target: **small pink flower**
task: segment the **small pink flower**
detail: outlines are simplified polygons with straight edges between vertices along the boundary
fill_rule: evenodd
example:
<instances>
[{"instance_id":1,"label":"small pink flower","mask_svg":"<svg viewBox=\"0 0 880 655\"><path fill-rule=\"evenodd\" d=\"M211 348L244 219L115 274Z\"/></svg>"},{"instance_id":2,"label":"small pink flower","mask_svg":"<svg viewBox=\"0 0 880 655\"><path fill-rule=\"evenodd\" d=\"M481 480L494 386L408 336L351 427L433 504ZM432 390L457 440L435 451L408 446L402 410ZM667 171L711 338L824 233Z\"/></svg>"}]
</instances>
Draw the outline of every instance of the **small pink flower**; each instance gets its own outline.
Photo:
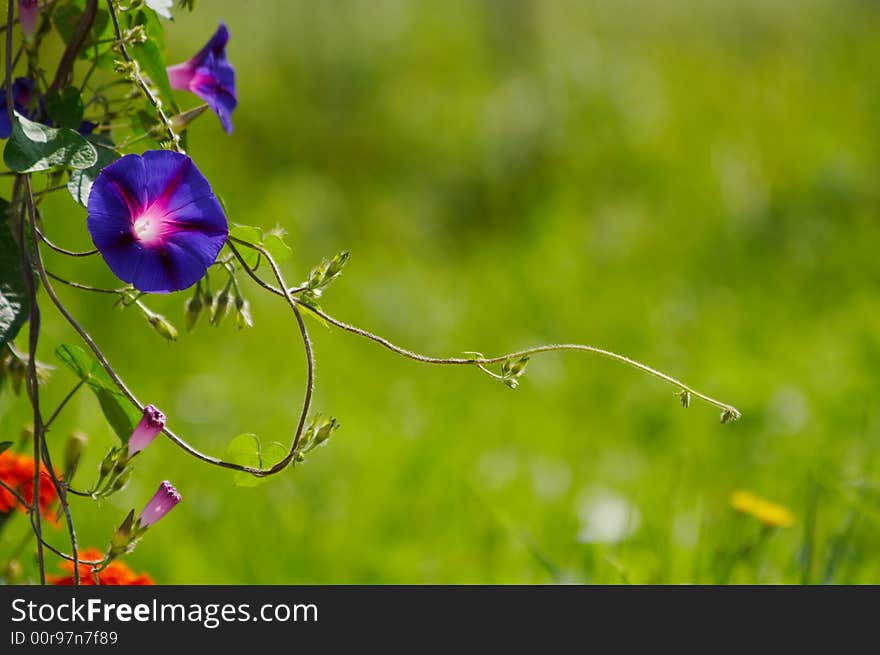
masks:
<instances>
[{"instance_id":1,"label":"small pink flower","mask_svg":"<svg viewBox=\"0 0 880 655\"><path fill-rule=\"evenodd\" d=\"M158 521L163 517L180 502L182 497L172 485L167 481L163 481L154 495L142 511L137 524L143 529L147 528Z\"/></svg>"},{"instance_id":2,"label":"small pink flower","mask_svg":"<svg viewBox=\"0 0 880 655\"><path fill-rule=\"evenodd\" d=\"M37 24L39 16L39 9L38 0L18 0L19 14L19 21L25 38L28 42L32 41L37 29Z\"/></svg>"},{"instance_id":3,"label":"small pink flower","mask_svg":"<svg viewBox=\"0 0 880 655\"><path fill-rule=\"evenodd\" d=\"M164 428L166 424L165 415L153 405L149 404L144 407L142 419L135 428L128 442L128 457L131 457L148 446L152 441Z\"/></svg>"}]
</instances>

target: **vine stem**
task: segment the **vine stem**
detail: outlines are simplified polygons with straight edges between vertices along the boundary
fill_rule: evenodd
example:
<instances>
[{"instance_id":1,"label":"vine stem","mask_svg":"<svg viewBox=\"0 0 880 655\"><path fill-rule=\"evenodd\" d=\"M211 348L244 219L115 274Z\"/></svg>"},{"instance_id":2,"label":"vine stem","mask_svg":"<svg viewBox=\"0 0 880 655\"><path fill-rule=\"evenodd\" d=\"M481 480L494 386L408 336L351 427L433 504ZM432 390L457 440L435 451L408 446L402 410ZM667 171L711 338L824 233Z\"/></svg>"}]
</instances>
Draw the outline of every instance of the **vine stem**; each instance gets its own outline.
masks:
<instances>
[{"instance_id":1,"label":"vine stem","mask_svg":"<svg viewBox=\"0 0 880 655\"><path fill-rule=\"evenodd\" d=\"M24 497L18 492L18 490L12 487L4 481L5 480L0 479L0 486L5 490L14 496L19 503L28 510L29 514L33 509L30 503L28 503Z\"/></svg>"},{"instance_id":2,"label":"vine stem","mask_svg":"<svg viewBox=\"0 0 880 655\"><path fill-rule=\"evenodd\" d=\"M73 251L62 247L55 244L44 235L42 231L36 228L36 233L40 240L44 242L49 248L61 254L72 257L89 257L98 254L99 250L95 249L84 251Z\"/></svg>"},{"instance_id":3,"label":"vine stem","mask_svg":"<svg viewBox=\"0 0 880 655\"><path fill-rule=\"evenodd\" d=\"M488 364L495 364L514 359L547 352L568 351L577 351L591 353L627 365L668 383L680 390L725 412L730 412L730 419L735 420L741 418L741 412L733 406L700 392L681 381L650 366L626 356L598 347L582 344L550 344L532 347L492 357L434 357L421 354L399 346L385 338L337 319L318 308L308 305L294 298L295 302L303 305L329 323L345 331L375 342L391 351L418 362L439 365L468 365L475 366L495 377L493 373L483 367ZM289 295L301 289L285 289L284 293L279 289L267 283L256 274L234 248L233 252L248 275L263 288L277 295ZM230 241L265 252L260 248L231 236Z\"/></svg>"},{"instance_id":4,"label":"vine stem","mask_svg":"<svg viewBox=\"0 0 880 655\"><path fill-rule=\"evenodd\" d=\"M308 368L307 386L299 421L290 447L284 459L269 468L257 468L223 460L199 451L167 427L162 432L176 445L195 458L213 465L262 477L276 474L288 466L295 456L312 400L314 388L314 358L311 341L300 309L300 305L341 329L373 341L392 351L419 362L443 365L470 365L478 367L532 354L565 350L578 350L600 355L631 366L669 383L677 388L730 413L732 419L739 418L740 412L735 408L698 391L676 379L633 359L602 349L581 344L553 344L534 347L494 357L444 358L426 356L398 346L384 338L362 329L345 323L295 298L294 294L303 291L304 287L288 287L273 257L261 246L230 237L228 241L229 248L251 278L262 287L277 295L284 297L296 318L304 344ZM135 406L141 410L144 406L127 386L109 362L93 338L62 303L50 280L38 248L35 259L36 269L53 304L91 350L122 394ZM266 282L247 265L234 243L256 250L268 261L280 289Z\"/></svg>"},{"instance_id":5,"label":"vine stem","mask_svg":"<svg viewBox=\"0 0 880 655\"><path fill-rule=\"evenodd\" d=\"M170 120L164 111L162 104L142 77L139 66L129 54L121 29L114 0L107 0L108 9L122 56L130 66L134 80L148 101L154 108L170 139L174 150L183 154L184 152L180 144L180 138L174 130Z\"/></svg>"},{"instance_id":6,"label":"vine stem","mask_svg":"<svg viewBox=\"0 0 880 655\"><path fill-rule=\"evenodd\" d=\"M68 85L72 77L74 65L81 49L85 42L91 29L97 14L98 0L87 0L81 17L57 67L55 76L47 91L47 95L53 91L58 91Z\"/></svg>"},{"instance_id":7,"label":"vine stem","mask_svg":"<svg viewBox=\"0 0 880 655\"><path fill-rule=\"evenodd\" d=\"M19 244L21 252L22 273L28 297L29 311L28 358L27 367L26 386L33 413L33 448L34 468L33 473L32 524L38 540L37 559L41 585L45 583L45 563L42 542L42 522L39 503L41 482L40 465L42 458L41 443L43 428L39 399L39 388L36 370L36 353L40 327L40 311L37 299L36 287L33 277L25 230L26 220L25 211L29 211L30 205L22 205L19 217ZM30 192L29 177L25 175L17 178L17 190L26 189L26 193Z\"/></svg>"},{"instance_id":8,"label":"vine stem","mask_svg":"<svg viewBox=\"0 0 880 655\"><path fill-rule=\"evenodd\" d=\"M35 520L40 554L40 582L45 585L45 568L42 556L42 538L39 502L40 475L39 466L40 460L44 463L59 500L66 522L74 560L74 585L80 585L77 536L64 485L59 480L54 468L45 438L46 428L40 409L39 394L39 385L36 370L36 352L40 329L41 318L37 296L37 289L33 274L33 264L25 234L25 225L29 224L33 246L38 251L38 242L36 234L36 209L29 175L19 177L23 182L27 215L22 211L20 217L20 243L25 281L30 301L30 322L28 376L29 394L33 408L34 422L34 456L35 462L33 512L31 520Z\"/></svg>"},{"instance_id":9,"label":"vine stem","mask_svg":"<svg viewBox=\"0 0 880 655\"><path fill-rule=\"evenodd\" d=\"M44 428L47 432L52 424L67 404L85 383L85 380L80 379L67 395L63 398L50 417L44 424Z\"/></svg>"},{"instance_id":10,"label":"vine stem","mask_svg":"<svg viewBox=\"0 0 880 655\"><path fill-rule=\"evenodd\" d=\"M13 57L12 53L13 35L13 30L8 29L5 36L5 85L6 105L7 116L11 125L13 125L14 117L14 102L12 84ZM13 24L15 2L8 0L7 15L7 25Z\"/></svg>"},{"instance_id":11,"label":"vine stem","mask_svg":"<svg viewBox=\"0 0 880 655\"><path fill-rule=\"evenodd\" d=\"M190 455L202 461L220 467L248 473L258 477L263 477L276 474L285 468L294 458L305 424L314 391L314 358L310 339L301 313L293 296L289 292L285 295L296 319L304 344L308 368L308 381L303 406L295 435L285 458L270 468L252 467L231 462L203 453L189 444L167 427L162 431L170 440ZM127 386L115 370L92 337L71 313L59 298L46 270L39 247L36 247L33 263L47 294L54 305L93 353L118 389L133 405L142 410L144 406ZM269 254L265 253L281 286L286 286L281 272Z\"/></svg>"}]
</instances>

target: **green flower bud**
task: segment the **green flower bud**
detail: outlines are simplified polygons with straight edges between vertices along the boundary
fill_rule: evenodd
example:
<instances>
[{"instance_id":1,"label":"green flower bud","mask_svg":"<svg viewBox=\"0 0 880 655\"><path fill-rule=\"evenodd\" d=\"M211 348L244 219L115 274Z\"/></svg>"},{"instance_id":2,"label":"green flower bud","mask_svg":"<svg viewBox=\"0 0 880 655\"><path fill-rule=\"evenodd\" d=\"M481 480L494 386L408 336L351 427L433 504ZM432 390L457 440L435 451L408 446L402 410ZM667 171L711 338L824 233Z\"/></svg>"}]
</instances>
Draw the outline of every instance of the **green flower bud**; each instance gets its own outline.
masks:
<instances>
[{"instance_id":1,"label":"green flower bud","mask_svg":"<svg viewBox=\"0 0 880 655\"><path fill-rule=\"evenodd\" d=\"M110 493L112 493L121 490L127 484L131 477L132 473L132 469L128 468L121 473L113 483Z\"/></svg>"},{"instance_id":2,"label":"green flower bud","mask_svg":"<svg viewBox=\"0 0 880 655\"><path fill-rule=\"evenodd\" d=\"M112 472L115 467L119 451L119 450L115 448L110 450L101 463L99 475L100 479L104 479Z\"/></svg>"},{"instance_id":3,"label":"green flower bud","mask_svg":"<svg viewBox=\"0 0 880 655\"><path fill-rule=\"evenodd\" d=\"M229 309L230 295L228 289L224 288L216 297L210 322L214 326L219 325L225 317Z\"/></svg>"},{"instance_id":4,"label":"green flower bud","mask_svg":"<svg viewBox=\"0 0 880 655\"><path fill-rule=\"evenodd\" d=\"M725 424L735 421L739 419L741 415L738 411L732 408L728 408L723 410L720 417L720 423Z\"/></svg>"},{"instance_id":5,"label":"green flower bud","mask_svg":"<svg viewBox=\"0 0 880 655\"><path fill-rule=\"evenodd\" d=\"M201 313L203 306L202 301L198 293L187 300L185 304L185 328L187 332L192 331Z\"/></svg>"},{"instance_id":6,"label":"green flower bud","mask_svg":"<svg viewBox=\"0 0 880 655\"><path fill-rule=\"evenodd\" d=\"M173 129L177 132L181 132L188 127L190 123L191 123L208 109L208 105L200 105L200 106L173 116L169 119ZM158 131L164 130L164 126L161 125L154 129Z\"/></svg>"},{"instance_id":7,"label":"green flower bud","mask_svg":"<svg viewBox=\"0 0 880 655\"><path fill-rule=\"evenodd\" d=\"M88 440L85 434L77 431L71 434L68 439L65 448L65 480L70 481L74 476Z\"/></svg>"},{"instance_id":8,"label":"green flower bud","mask_svg":"<svg viewBox=\"0 0 880 655\"><path fill-rule=\"evenodd\" d=\"M328 440L332 434L332 432L338 429L339 425L336 419L331 417L320 425L315 434L315 446L320 445Z\"/></svg>"},{"instance_id":9,"label":"green flower bud","mask_svg":"<svg viewBox=\"0 0 880 655\"><path fill-rule=\"evenodd\" d=\"M158 334L167 340L172 342L176 341L178 337L178 333L176 329L165 317L158 314L153 314L148 317L148 321Z\"/></svg>"},{"instance_id":10,"label":"green flower bud","mask_svg":"<svg viewBox=\"0 0 880 655\"><path fill-rule=\"evenodd\" d=\"M238 325L239 329L250 328L254 325L252 317L251 318L249 303L243 298L239 296L235 300L235 305Z\"/></svg>"},{"instance_id":11,"label":"green flower bud","mask_svg":"<svg viewBox=\"0 0 880 655\"><path fill-rule=\"evenodd\" d=\"M7 364L7 371L14 393L18 396L21 392L26 373L26 366L22 360L14 356L10 358Z\"/></svg>"},{"instance_id":12,"label":"green flower bud","mask_svg":"<svg viewBox=\"0 0 880 655\"><path fill-rule=\"evenodd\" d=\"M114 533L111 539L109 557L113 559L128 551L132 543L134 527L134 510L131 510L117 530Z\"/></svg>"}]
</instances>

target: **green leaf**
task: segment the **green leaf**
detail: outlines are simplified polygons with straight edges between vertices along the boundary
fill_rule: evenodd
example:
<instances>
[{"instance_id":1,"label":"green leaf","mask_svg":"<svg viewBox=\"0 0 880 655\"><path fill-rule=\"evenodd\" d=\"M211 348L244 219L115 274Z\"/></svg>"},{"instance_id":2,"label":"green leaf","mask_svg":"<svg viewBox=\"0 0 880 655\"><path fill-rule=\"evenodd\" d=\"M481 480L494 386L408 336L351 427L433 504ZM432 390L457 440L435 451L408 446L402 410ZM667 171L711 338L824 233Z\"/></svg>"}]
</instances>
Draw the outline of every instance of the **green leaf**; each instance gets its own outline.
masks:
<instances>
[{"instance_id":1,"label":"green leaf","mask_svg":"<svg viewBox=\"0 0 880 655\"><path fill-rule=\"evenodd\" d=\"M150 78L156 87L163 102L172 109L174 113L179 113L179 108L173 95L169 80L163 55L158 46L153 41L149 40L129 47L129 51L140 66L142 71Z\"/></svg>"},{"instance_id":2,"label":"green leaf","mask_svg":"<svg viewBox=\"0 0 880 655\"><path fill-rule=\"evenodd\" d=\"M250 243L259 245L263 239L263 234L260 228L252 226L235 224L230 231L228 236ZM238 246L238 249L247 265L251 268L255 268L259 261L259 252L251 248Z\"/></svg>"},{"instance_id":3,"label":"green leaf","mask_svg":"<svg viewBox=\"0 0 880 655\"><path fill-rule=\"evenodd\" d=\"M112 142L108 137L101 135L89 135L85 137L95 148L98 156L97 161L94 165L86 169L72 171L67 184L68 189L74 199L83 206L87 206L89 195L93 184L98 175L103 168L119 158Z\"/></svg>"},{"instance_id":4,"label":"green leaf","mask_svg":"<svg viewBox=\"0 0 880 655\"><path fill-rule=\"evenodd\" d=\"M29 305L24 284L18 246L11 233L7 217L9 204L4 200L0 200L0 347L15 338L19 330L26 320L29 310Z\"/></svg>"},{"instance_id":5,"label":"green leaf","mask_svg":"<svg viewBox=\"0 0 880 655\"><path fill-rule=\"evenodd\" d=\"M59 91L54 91L47 96L45 101L47 112L54 123L60 127L78 130L82 122L84 110L82 99L77 88L71 86Z\"/></svg>"},{"instance_id":6,"label":"green leaf","mask_svg":"<svg viewBox=\"0 0 880 655\"><path fill-rule=\"evenodd\" d=\"M227 448L226 455L227 460L240 465L259 468L262 460L261 455L261 443L258 435L246 433L237 436L232 440ZM241 487L256 487L264 480L244 471L237 471L233 478L234 485Z\"/></svg>"},{"instance_id":7,"label":"green leaf","mask_svg":"<svg viewBox=\"0 0 880 655\"><path fill-rule=\"evenodd\" d=\"M56 357L85 382L97 397L104 416L123 444L127 443L142 414L117 387L98 360L78 346L63 344L55 350Z\"/></svg>"},{"instance_id":8,"label":"green leaf","mask_svg":"<svg viewBox=\"0 0 880 655\"><path fill-rule=\"evenodd\" d=\"M11 447L12 447L13 443L12 441L2 441L4 442L0 442L0 453L2 453Z\"/></svg>"},{"instance_id":9,"label":"green leaf","mask_svg":"<svg viewBox=\"0 0 880 655\"><path fill-rule=\"evenodd\" d=\"M79 377L82 381L88 381L90 376L90 372L95 360L95 359L78 346L67 344L61 344L55 350L55 354L57 358Z\"/></svg>"},{"instance_id":10,"label":"green leaf","mask_svg":"<svg viewBox=\"0 0 880 655\"><path fill-rule=\"evenodd\" d=\"M77 169L89 168L97 162L98 155L95 147L75 131L65 128L53 128L31 121L16 112L12 134L4 150L4 161L11 170L21 173L35 172L61 166Z\"/></svg>"},{"instance_id":11,"label":"green leaf","mask_svg":"<svg viewBox=\"0 0 880 655\"><path fill-rule=\"evenodd\" d=\"M140 420L142 415L121 392L115 392L103 387L97 386L90 381L89 386L97 397L103 413L108 422L116 433L123 445L127 444L135 427Z\"/></svg>"},{"instance_id":12,"label":"green leaf","mask_svg":"<svg viewBox=\"0 0 880 655\"><path fill-rule=\"evenodd\" d=\"M232 440L227 448L226 455L227 460L241 465L256 468L268 468L284 459L287 454L285 447L276 441L263 446L257 434L246 433L237 436ZM234 474L233 482L235 486L244 487L255 487L265 482L266 477L258 477L243 471L239 471Z\"/></svg>"},{"instance_id":13,"label":"green leaf","mask_svg":"<svg viewBox=\"0 0 880 655\"><path fill-rule=\"evenodd\" d=\"M290 246L285 243L280 235L274 233L270 233L265 236L262 244L272 257L279 264L289 259L292 254L292 250Z\"/></svg>"},{"instance_id":14,"label":"green leaf","mask_svg":"<svg viewBox=\"0 0 880 655\"><path fill-rule=\"evenodd\" d=\"M322 316L315 312L315 308L320 309L318 304L304 296L301 296L297 305L303 312L305 316L310 317L329 330L331 326Z\"/></svg>"}]
</instances>

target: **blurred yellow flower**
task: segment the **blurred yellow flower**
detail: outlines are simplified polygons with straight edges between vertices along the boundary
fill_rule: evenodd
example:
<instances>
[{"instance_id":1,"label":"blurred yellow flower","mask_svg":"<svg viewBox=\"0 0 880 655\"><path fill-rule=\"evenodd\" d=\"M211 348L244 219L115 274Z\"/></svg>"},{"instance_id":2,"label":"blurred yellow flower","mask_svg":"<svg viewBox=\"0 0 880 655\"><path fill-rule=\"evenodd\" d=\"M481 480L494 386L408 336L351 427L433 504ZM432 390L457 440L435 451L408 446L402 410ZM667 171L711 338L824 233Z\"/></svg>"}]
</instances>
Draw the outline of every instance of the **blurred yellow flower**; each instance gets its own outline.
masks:
<instances>
[{"instance_id":1,"label":"blurred yellow flower","mask_svg":"<svg viewBox=\"0 0 880 655\"><path fill-rule=\"evenodd\" d=\"M731 494L730 504L737 511L749 515L757 519L767 526L772 527L789 527L795 523L795 518L793 514L787 507L768 501L747 490L736 490Z\"/></svg>"}]
</instances>

